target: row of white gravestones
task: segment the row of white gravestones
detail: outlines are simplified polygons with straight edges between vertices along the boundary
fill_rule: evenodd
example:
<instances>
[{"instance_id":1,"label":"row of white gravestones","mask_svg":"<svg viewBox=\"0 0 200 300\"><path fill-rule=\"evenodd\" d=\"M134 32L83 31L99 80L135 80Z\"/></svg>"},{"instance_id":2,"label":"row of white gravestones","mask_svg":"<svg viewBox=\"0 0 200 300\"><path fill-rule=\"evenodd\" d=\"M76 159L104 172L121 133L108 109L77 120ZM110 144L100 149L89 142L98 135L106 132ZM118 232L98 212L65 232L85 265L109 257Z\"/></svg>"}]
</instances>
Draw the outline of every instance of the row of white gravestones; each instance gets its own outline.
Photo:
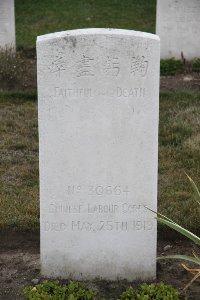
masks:
<instances>
[{"instance_id":1,"label":"row of white gravestones","mask_svg":"<svg viewBox=\"0 0 200 300\"><path fill-rule=\"evenodd\" d=\"M38 76L39 135L40 155L40 194L41 216L41 262L42 274L46 276L79 279L90 279L99 278L115 280L120 278L130 280L156 278L156 222L154 217L146 207L156 210L157 204L157 173L159 86L159 64L160 58L159 39L156 35L126 30L110 29L83 29L44 35L37 38Z\"/></svg>"},{"instance_id":2,"label":"row of white gravestones","mask_svg":"<svg viewBox=\"0 0 200 300\"><path fill-rule=\"evenodd\" d=\"M15 28L15 15L14 4L14 0L0 0L0 48L12 48L14 51L16 47Z\"/></svg>"},{"instance_id":3,"label":"row of white gravestones","mask_svg":"<svg viewBox=\"0 0 200 300\"><path fill-rule=\"evenodd\" d=\"M178 59L185 58L186 60L190 60L200 56L200 0L157 0L157 9L156 28L156 32L159 36L161 40L161 58L165 58L164 59L173 57Z\"/></svg>"},{"instance_id":4,"label":"row of white gravestones","mask_svg":"<svg viewBox=\"0 0 200 300\"><path fill-rule=\"evenodd\" d=\"M200 56L200 46L199 48L200 40L200 0L157 0L156 33L161 37L161 58L169 58L174 57L179 59L184 57L185 59L190 60ZM0 47L12 47L15 49L16 45L15 38L15 28L14 5L14 0L0 0Z\"/></svg>"}]
</instances>

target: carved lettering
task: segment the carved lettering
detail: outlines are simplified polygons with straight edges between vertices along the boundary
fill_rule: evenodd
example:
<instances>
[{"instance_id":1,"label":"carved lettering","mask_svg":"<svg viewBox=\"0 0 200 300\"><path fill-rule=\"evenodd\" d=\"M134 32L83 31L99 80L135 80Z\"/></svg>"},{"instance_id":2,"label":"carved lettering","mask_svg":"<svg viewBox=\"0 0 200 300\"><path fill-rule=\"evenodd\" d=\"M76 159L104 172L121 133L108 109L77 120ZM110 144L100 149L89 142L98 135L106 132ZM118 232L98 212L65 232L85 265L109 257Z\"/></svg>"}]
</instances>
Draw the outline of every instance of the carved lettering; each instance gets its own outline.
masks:
<instances>
[{"instance_id":1,"label":"carved lettering","mask_svg":"<svg viewBox=\"0 0 200 300\"><path fill-rule=\"evenodd\" d=\"M95 185L90 185L85 187L77 185L71 185L67 186L67 194L69 195L73 195L80 192L85 193L88 195L106 196L113 195L119 196L123 194L126 194L126 197L130 192L129 187L127 186L122 186L118 185L114 186L107 185L109 186Z\"/></svg>"},{"instance_id":2,"label":"carved lettering","mask_svg":"<svg viewBox=\"0 0 200 300\"><path fill-rule=\"evenodd\" d=\"M83 205L71 205L61 204L51 203L50 206L49 212L52 213L70 213L68 214L81 213L82 211L82 209Z\"/></svg>"},{"instance_id":3,"label":"carved lettering","mask_svg":"<svg viewBox=\"0 0 200 300\"><path fill-rule=\"evenodd\" d=\"M50 66L49 67L50 72L53 73L58 73L60 77L60 75L61 71L65 71L66 69L66 64L63 56L56 56L56 58L52 61Z\"/></svg>"},{"instance_id":4,"label":"carved lettering","mask_svg":"<svg viewBox=\"0 0 200 300\"><path fill-rule=\"evenodd\" d=\"M62 231L66 230L67 226L65 223L61 223L51 222L46 221L45 223L44 221L44 231Z\"/></svg>"},{"instance_id":5,"label":"carved lettering","mask_svg":"<svg viewBox=\"0 0 200 300\"><path fill-rule=\"evenodd\" d=\"M137 205L133 204L123 203L122 206L122 212L125 213L135 213L135 212L140 210L141 211L145 212L146 211L144 206L142 205Z\"/></svg>"},{"instance_id":6,"label":"carved lettering","mask_svg":"<svg viewBox=\"0 0 200 300\"><path fill-rule=\"evenodd\" d=\"M69 195L73 195L80 192L81 190L81 186L77 185L68 185L67 188L67 194Z\"/></svg>"},{"instance_id":7,"label":"carved lettering","mask_svg":"<svg viewBox=\"0 0 200 300\"><path fill-rule=\"evenodd\" d=\"M117 97L134 98L141 98L145 97L145 88L137 87L132 88L122 87L116 87L116 89L112 91L97 91L93 91L92 88L62 88L57 86L55 87L54 88L54 97L63 98L93 98L97 95L103 95L108 97L112 97L117 96Z\"/></svg>"},{"instance_id":8,"label":"carved lettering","mask_svg":"<svg viewBox=\"0 0 200 300\"><path fill-rule=\"evenodd\" d=\"M146 221L134 220L130 222L126 221L112 221L110 220L106 221L102 220L97 222L83 222L79 220L77 221L72 221L71 226L72 231L91 231L95 232L104 231L148 231L153 229L153 222L151 221Z\"/></svg>"},{"instance_id":9,"label":"carved lettering","mask_svg":"<svg viewBox=\"0 0 200 300\"><path fill-rule=\"evenodd\" d=\"M114 56L115 57L107 56L103 67L104 67L103 69L105 74L107 75L105 76L116 76L114 77L118 76L118 75L120 71L120 67L119 58Z\"/></svg>"},{"instance_id":10,"label":"carved lettering","mask_svg":"<svg viewBox=\"0 0 200 300\"><path fill-rule=\"evenodd\" d=\"M95 75L94 64L94 58L92 58L86 55L82 55L82 56L77 65L77 77L88 77L93 76Z\"/></svg>"},{"instance_id":11,"label":"carved lettering","mask_svg":"<svg viewBox=\"0 0 200 300\"><path fill-rule=\"evenodd\" d=\"M147 72L148 66L148 62L145 58L144 56L133 56L135 57L131 57L130 66L130 73L134 75L138 75L142 77L146 77L145 76Z\"/></svg>"},{"instance_id":12,"label":"carved lettering","mask_svg":"<svg viewBox=\"0 0 200 300\"><path fill-rule=\"evenodd\" d=\"M61 98L70 97L80 98L83 97L93 97L92 90L91 88L66 88L54 87L54 97L63 97Z\"/></svg>"},{"instance_id":13,"label":"carved lettering","mask_svg":"<svg viewBox=\"0 0 200 300\"><path fill-rule=\"evenodd\" d=\"M110 221L100 221L100 225L98 231L109 231L113 230L120 231L127 231L127 229L128 223L126 222L120 222L114 221L116 222Z\"/></svg>"},{"instance_id":14,"label":"carved lettering","mask_svg":"<svg viewBox=\"0 0 200 300\"><path fill-rule=\"evenodd\" d=\"M93 223L89 222L73 221L72 222L72 230L76 230L81 231L86 230L84 231L89 231L93 230L93 226L92 228Z\"/></svg>"},{"instance_id":15,"label":"carved lettering","mask_svg":"<svg viewBox=\"0 0 200 300\"><path fill-rule=\"evenodd\" d=\"M117 97L123 97L127 98L132 97L137 97L142 98L140 97L145 97L145 88L127 88L117 87Z\"/></svg>"},{"instance_id":16,"label":"carved lettering","mask_svg":"<svg viewBox=\"0 0 200 300\"><path fill-rule=\"evenodd\" d=\"M114 204L106 205L96 205L88 204L88 213L99 213L103 214L104 213L113 213L113 214L117 212L118 212L119 207L117 206L119 205L112 205Z\"/></svg>"},{"instance_id":17,"label":"carved lettering","mask_svg":"<svg viewBox=\"0 0 200 300\"><path fill-rule=\"evenodd\" d=\"M133 220L135 221L132 221L132 226L133 230L139 231L142 230L152 230L153 228L153 222L151 221L142 221L136 220L138 221Z\"/></svg>"}]
</instances>

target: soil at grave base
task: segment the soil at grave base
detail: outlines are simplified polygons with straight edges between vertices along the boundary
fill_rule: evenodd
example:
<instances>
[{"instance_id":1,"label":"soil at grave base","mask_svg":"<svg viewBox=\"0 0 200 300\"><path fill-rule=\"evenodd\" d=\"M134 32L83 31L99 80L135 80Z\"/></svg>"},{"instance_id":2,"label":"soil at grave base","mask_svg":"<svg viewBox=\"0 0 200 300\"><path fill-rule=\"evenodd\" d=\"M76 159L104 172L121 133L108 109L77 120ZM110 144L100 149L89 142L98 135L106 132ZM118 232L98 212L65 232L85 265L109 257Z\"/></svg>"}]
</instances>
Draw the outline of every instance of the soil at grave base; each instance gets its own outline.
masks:
<instances>
[{"instance_id":1,"label":"soil at grave base","mask_svg":"<svg viewBox=\"0 0 200 300\"><path fill-rule=\"evenodd\" d=\"M177 74L173 76L161 76L160 79L160 90L162 91L166 90L167 91L175 91L179 90L188 91L194 91L199 92L200 90L200 73L196 73L189 71L185 72L181 74Z\"/></svg>"},{"instance_id":2,"label":"soil at grave base","mask_svg":"<svg viewBox=\"0 0 200 300\"><path fill-rule=\"evenodd\" d=\"M44 279L40 276L39 253L39 233L16 233L11 232L7 233L0 233L0 238L1 242L0 247L0 300L18 300L25 299L23 295L23 288L29 285L33 285L32 280L37 278L40 282ZM178 289L184 288L185 283L186 285L193 276L181 267L180 262L174 261L159 261L157 268L157 282L163 281L167 284L171 284ZM83 283L85 287L92 288L99 296L103 296L107 299L112 298L116 299L125 288L131 285L137 287L140 283L128 283L125 281L112 282L102 281L96 281L92 282L85 282ZM192 250L195 250L198 254L198 249L191 243L187 241L176 241L162 240L158 239L158 255L178 254L191 254ZM184 295L190 297L189 299L198 300L200 299L200 280L197 280L187 291Z\"/></svg>"}]
</instances>

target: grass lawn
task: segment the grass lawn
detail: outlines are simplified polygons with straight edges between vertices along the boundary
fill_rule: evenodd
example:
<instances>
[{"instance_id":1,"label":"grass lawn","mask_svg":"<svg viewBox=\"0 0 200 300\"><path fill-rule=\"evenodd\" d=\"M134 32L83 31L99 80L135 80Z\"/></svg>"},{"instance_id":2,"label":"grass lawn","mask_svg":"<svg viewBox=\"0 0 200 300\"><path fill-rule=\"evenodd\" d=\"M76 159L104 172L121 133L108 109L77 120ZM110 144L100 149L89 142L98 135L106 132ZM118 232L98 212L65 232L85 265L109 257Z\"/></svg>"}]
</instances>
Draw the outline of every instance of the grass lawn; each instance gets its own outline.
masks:
<instances>
[{"instance_id":1,"label":"grass lawn","mask_svg":"<svg viewBox=\"0 0 200 300\"><path fill-rule=\"evenodd\" d=\"M8 94L0 96L0 167L0 229L11 228L18 230L35 230L39 229L39 206L38 153L37 114L37 110L36 97L33 95L19 94ZM200 93L168 93L161 93L160 103L159 164L159 194L158 199L159 207L159 211L169 216L188 228L197 231L199 230L199 210L193 198L192 190L184 172L187 172L196 182L200 188L200 161L199 157L200 141Z\"/></svg>"},{"instance_id":2,"label":"grass lawn","mask_svg":"<svg viewBox=\"0 0 200 300\"><path fill-rule=\"evenodd\" d=\"M81 28L101 27L120 28L144 31L155 33L156 1L157 0L56 0L15 0L16 12L16 28L17 44L18 48L34 48L37 35L66 30Z\"/></svg>"},{"instance_id":3,"label":"grass lawn","mask_svg":"<svg viewBox=\"0 0 200 300\"><path fill-rule=\"evenodd\" d=\"M15 58L17 66L13 72L13 61L8 69L8 63L3 64L0 72L1 78L11 84L11 88L15 88L15 85L20 86L17 93L0 93L0 225L0 229L11 228L18 230L39 230L39 191L37 113L36 94L21 92L27 88L31 90L32 85L36 80L33 66L29 65L26 60L17 59L18 54ZM160 102L159 167L158 201L159 211L192 230L199 231L199 209L193 199L192 189L186 177L185 172L193 178L200 188L200 93L188 92L167 92L161 94ZM151 32L155 32L156 0L42 0L15 0L16 29L17 45L18 49L34 49L37 35L64 30L93 27L109 27L130 29ZM34 75L26 83L26 68ZM3 56L1 61L6 62ZM22 82L21 87L18 81Z\"/></svg>"},{"instance_id":4,"label":"grass lawn","mask_svg":"<svg viewBox=\"0 0 200 300\"><path fill-rule=\"evenodd\" d=\"M15 96L13 97L0 96L0 134L1 138L0 145L0 222L2 230L4 227L30 229L38 227L39 211L38 184L38 144L37 121L37 111L36 102L30 101L25 101Z\"/></svg>"},{"instance_id":5,"label":"grass lawn","mask_svg":"<svg viewBox=\"0 0 200 300\"><path fill-rule=\"evenodd\" d=\"M159 171L158 194L158 207L159 211L183 225L195 231L199 231L199 219L200 211L199 207L194 199L193 191L185 173L186 172L196 183L199 188L200 186L200 93L171 93L162 93L160 99L159 154Z\"/></svg>"}]
</instances>

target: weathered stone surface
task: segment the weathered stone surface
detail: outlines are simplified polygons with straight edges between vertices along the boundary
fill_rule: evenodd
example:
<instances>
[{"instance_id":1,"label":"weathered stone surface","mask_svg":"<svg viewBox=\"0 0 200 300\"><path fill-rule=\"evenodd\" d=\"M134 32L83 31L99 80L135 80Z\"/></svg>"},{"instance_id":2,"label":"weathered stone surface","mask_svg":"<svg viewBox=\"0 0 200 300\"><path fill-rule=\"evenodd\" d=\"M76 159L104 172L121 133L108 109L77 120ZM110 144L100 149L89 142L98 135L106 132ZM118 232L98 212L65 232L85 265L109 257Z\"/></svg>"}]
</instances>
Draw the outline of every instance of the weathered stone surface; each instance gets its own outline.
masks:
<instances>
[{"instance_id":1,"label":"weathered stone surface","mask_svg":"<svg viewBox=\"0 0 200 300\"><path fill-rule=\"evenodd\" d=\"M129 280L154 278L156 274L156 223L152 215L144 206L157 210L158 109L159 103L159 39L156 35L125 30L109 29L83 29L39 36L37 42L38 73L39 138L40 142L40 194L41 216L41 258L42 274L47 276L80 279L88 279L101 278L113 280L120 278Z\"/></svg>"},{"instance_id":2,"label":"weathered stone surface","mask_svg":"<svg viewBox=\"0 0 200 300\"><path fill-rule=\"evenodd\" d=\"M157 11L156 32L159 36L161 41L161 58L173 58L179 59L184 58L188 60L194 59L196 57L200 57L200 15L200 0L157 0Z\"/></svg>"},{"instance_id":3,"label":"weathered stone surface","mask_svg":"<svg viewBox=\"0 0 200 300\"><path fill-rule=\"evenodd\" d=\"M14 0L0 0L0 47L12 47L14 50L16 46L15 35L15 21L14 4Z\"/></svg>"}]
</instances>

